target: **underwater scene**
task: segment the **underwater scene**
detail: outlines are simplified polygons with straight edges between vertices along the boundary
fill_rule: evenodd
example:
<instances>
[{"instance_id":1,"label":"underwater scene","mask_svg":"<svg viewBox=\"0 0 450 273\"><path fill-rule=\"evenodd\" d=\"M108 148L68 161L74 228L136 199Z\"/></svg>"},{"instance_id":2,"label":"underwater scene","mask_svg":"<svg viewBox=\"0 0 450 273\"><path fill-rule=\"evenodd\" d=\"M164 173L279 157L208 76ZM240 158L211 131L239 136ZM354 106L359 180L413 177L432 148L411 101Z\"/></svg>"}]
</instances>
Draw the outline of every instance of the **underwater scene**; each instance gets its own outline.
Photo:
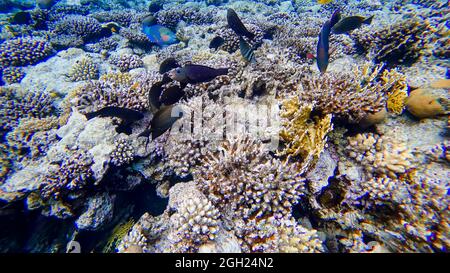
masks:
<instances>
[{"instance_id":1,"label":"underwater scene","mask_svg":"<svg viewBox=\"0 0 450 273\"><path fill-rule=\"evenodd\" d=\"M448 252L450 245L450 61L450 8L447 0L256 0L0 0L0 253L361 253Z\"/></svg>"}]
</instances>

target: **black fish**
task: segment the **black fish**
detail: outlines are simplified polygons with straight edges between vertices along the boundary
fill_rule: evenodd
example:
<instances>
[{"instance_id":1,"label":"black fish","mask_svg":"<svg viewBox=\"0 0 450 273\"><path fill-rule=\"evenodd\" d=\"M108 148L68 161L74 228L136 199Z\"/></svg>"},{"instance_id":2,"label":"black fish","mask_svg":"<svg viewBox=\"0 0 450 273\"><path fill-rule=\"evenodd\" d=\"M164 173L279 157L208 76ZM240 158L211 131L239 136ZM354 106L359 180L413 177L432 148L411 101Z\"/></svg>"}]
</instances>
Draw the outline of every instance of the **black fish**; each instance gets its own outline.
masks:
<instances>
[{"instance_id":1,"label":"black fish","mask_svg":"<svg viewBox=\"0 0 450 273\"><path fill-rule=\"evenodd\" d=\"M10 18L10 22L13 24L30 24L32 20L30 13L25 11L20 11L16 13Z\"/></svg>"},{"instance_id":2,"label":"black fish","mask_svg":"<svg viewBox=\"0 0 450 273\"><path fill-rule=\"evenodd\" d=\"M160 103L164 104L165 105L171 105L179 101L185 94L182 87L175 85L164 89L160 97Z\"/></svg>"},{"instance_id":3,"label":"black fish","mask_svg":"<svg viewBox=\"0 0 450 273\"><path fill-rule=\"evenodd\" d=\"M180 67L180 66L176 60L175 58L167 58L160 64L159 73L162 74L163 74L175 68Z\"/></svg>"},{"instance_id":4,"label":"black fish","mask_svg":"<svg viewBox=\"0 0 450 273\"><path fill-rule=\"evenodd\" d=\"M332 27L332 33L336 34L340 34L348 32L354 30L358 28L363 24L371 24L372 20L374 16L373 15L367 18L360 16L352 16L344 18L337 23Z\"/></svg>"},{"instance_id":5,"label":"black fish","mask_svg":"<svg viewBox=\"0 0 450 273\"><path fill-rule=\"evenodd\" d=\"M113 106L108 106L110 107L105 107L97 111L85 114L86 118L89 120L96 117L117 117L122 119L123 120L131 122L136 121L142 119L144 115L141 112L134 110L126 108Z\"/></svg>"},{"instance_id":6,"label":"black fish","mask_svg":"<svg viewBox=\"0 0 450 273\"><path fill-rule=\"evenodd\" d=\"M218 36L214 37L211 41L209 45L209 48L212 48L216 50L222 45L223 45L225 41L222 37Z\"/></svg>"},{"instance_id":7,"label":"black fish","mask_svg":"<svg viewBox=\"0 0 450 273\"><path fill-rule=\"evenodd\" d=\"M228 9L227 12L227 18L228 26L239 36L245 36L249 38L249 39L253 39L255 36L255 34L251 33L245 26L240 19L237 14L233 9Z\"/></svg>"},{"instance_id":8,"label":"black fish","mask_svg":"<svg viewBox=\"0 0 450 273\"><path fill-rule=\"evenodd\" d=\"M150 106L150 111L155 112L160 108L161 104L160 98L162 91L162 86L172 81L172 79L166 74L164 74L163 79L159 82L154 83L150 89L148 96L148 98Z\"/></svg>"},{"instance_id":9,"label":"black fish","mask_svg":"<svg viewBox=\"0 0 450 273\"><path fill-rule=\"evenodd\" d=\"M176 107L174 110L175 105L171 105L163 108L156 113L152 119L151 124L150 132L152 136L152 140L156 139L158 137L163 134L172 127L173 124L180 118L181 118L183 113L179 111L178 112ZM141 133L144 134L145 132Z\"/></svg>"},{"instance_id":10,"label":"black fish","mask_svg":"<svg viewBox=\"0 0 450 273\"><path fill-rule=\"evenodd\" d=\"M244 40L242 36L239 37L240 45L239 43L240 48L240 52L243 57L248 61L252 63L255 63L256 61L253 48Z\"/></svg>"},{"instance_id":11,"label":"black fish","mask_svg":"<svg viewBox=\"0 0 450 273\"><path fill-rule=\"evenodd\" d=\"M171 71L169 75L171 78L182 83L190 83L192 84L206 82L213 80L216 76L225 75L228 73L228 68L221 68L217 69L201 65L192 64L188 64L183 67L177 68Z\"/></svg>"},{"instance_id":12,"label":"black fish","mask_svg":"<svg viewBox=\"0 0 450 273\"><path fill-rule=\"evenodd\" d=\"M326 21L322 28L320 33L319 36L319 40L317 46L317 54L316 58L317 62L317 65L320 71L320 72L324 73L326 70L328 65L329 59L329 37L331 30L332 27L338 22L340 17L340 13L337 9L333 14L330 20Z\"/></svg>"}]
</instances>

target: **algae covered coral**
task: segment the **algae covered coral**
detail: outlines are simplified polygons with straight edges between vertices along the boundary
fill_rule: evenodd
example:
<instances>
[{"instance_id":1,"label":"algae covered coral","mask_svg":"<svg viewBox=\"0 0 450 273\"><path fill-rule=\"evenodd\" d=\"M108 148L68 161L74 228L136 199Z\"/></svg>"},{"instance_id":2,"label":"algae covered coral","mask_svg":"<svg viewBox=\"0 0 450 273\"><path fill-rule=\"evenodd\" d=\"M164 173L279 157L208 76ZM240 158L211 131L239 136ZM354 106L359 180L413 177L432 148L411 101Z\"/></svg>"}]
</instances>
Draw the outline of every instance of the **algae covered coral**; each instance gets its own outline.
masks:
<instances>
[{"instance_id":1,"label":"algae covered coral","mask_svg":"<svg viewBox=\"0 0 450 273\"><path fill-rule=\"evenodd\" d=\"M66 252L68 243L79 242L82 252L161 253L272 252L449 252L449 112L448 9L443 1L162 1L68 1L62 0L24 6L10 0L0 11L0 165L0 252ZM332 30L330 21L339 21L340 31ZM27 222L27 233L15 226ZM326 63L320 72L315 63Z\"/></svg>"}]
</instances>

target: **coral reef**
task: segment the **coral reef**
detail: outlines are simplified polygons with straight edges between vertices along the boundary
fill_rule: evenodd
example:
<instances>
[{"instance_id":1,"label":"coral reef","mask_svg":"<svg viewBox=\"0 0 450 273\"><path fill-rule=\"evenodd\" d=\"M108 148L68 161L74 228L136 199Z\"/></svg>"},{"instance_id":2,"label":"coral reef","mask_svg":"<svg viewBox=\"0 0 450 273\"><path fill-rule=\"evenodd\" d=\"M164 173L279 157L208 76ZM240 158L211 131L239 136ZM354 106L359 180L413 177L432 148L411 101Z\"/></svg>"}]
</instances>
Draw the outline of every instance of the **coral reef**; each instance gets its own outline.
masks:
<instances>
[{"instance_id":1,"label":"coral reef","mask_svg":"<svg viewBox=\"0 0 450 273\"><path fill-rule=\"evenodd\" d=\"M143 66L143 62L139 56L130 54L124 54L120 55L112 55L109 60L111 64L113 64L118 67L121 72L126 72L132 69L141 67Z\"/></svg>"},{"instance_id":2,"label":"coral reef","mask_svg":"<svg viewBox=\"0 0 450 273\"><path fill-rule=\"evenodd\" d=\"M20 83L23 78L25 77L25 73L22 68L18 67L8 67L3 70L3 73L2 77L3 81L9 84L18 83Z\"/></svg>"},{"instance_id":3,"label":"coral reef","mask_svg":"<svg viewBox=\"0 0 450 273\"><path fill-rule=\"evenodd\" d=\"M97 65L89 58L81 58L83 59L77 61L72 67L72 68L69 73L68 76L71 81L82 81L87 80L98 79L99 75L99 73Z\"/></svg>"},{"instance_id":4,"label":"coral reef","mask_svg":"<svg viewBox=\"0 0 450 273\"><path fill-rule=\"evenodd\" d=\"M37 62L41 61L49 56L53 53L53 49L47 41L30 38L18 38L14 39L8 40L0 44L0 66L4 67L13 66L23 66L37 63Z\"/></svg>"}]
</instances>

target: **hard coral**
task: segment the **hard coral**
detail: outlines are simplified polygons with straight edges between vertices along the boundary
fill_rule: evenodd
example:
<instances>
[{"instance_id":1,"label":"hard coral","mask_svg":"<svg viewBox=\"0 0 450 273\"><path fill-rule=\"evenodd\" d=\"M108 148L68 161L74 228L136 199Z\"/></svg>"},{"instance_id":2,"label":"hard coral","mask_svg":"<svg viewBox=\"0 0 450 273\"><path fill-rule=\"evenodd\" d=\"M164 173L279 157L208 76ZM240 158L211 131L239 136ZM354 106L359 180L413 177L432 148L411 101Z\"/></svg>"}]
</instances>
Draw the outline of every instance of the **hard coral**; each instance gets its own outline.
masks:
<instances>
[{"instance_id":1,"label":"hard coral","mask_svg":"<svg viewBox=\"0 0 450 273\"><path fill-rule=\"evenodd\" d=\"M119 55L115 54L117 55L112 55L109 60L111 64L113 64L117 66L121 72L126 72L132 69L142 67L144 63L143 62L139 56L132 54L125 54Z\"/></svg>"},{"instance_id":2,"label":"hard coral","mask_svg":"<svg viewBox=\"0 0 450 273\"><path fill-rule=\"evenodd\" d=\"M80 38L84 41L100 36L102 29L101 24L94 18L85 16L75 15L68 15L63 18L57 22L54 28L54 32L59 35L62 34L72 35Z\"/></svg>"},{"instance_id":3,"label":"hard coral","mask_svg":"<svg viewBox=\"0 0 450 273\"><path fill-rule=\"evenodd\" d=\"M85 57L80 60L76 61L76 62L72 67L68 75L70 80L73 81L80 81L87 80L98 79L99 75L99 73L98 66L93 62L91 58L87 58Z\"/></svg>"},{"instance_id":4,"label":"hard coral","mask_svg":"<svg viewBox=\"0 0 450 273\"><path fill-rule=\"evenodd\" d=\"M115 141L115 148L112 152L111 155L111 163L117 166L121 166L129 163L133 160L134 156L134 149L130 142L126 138L122 138Z\"/></svg>"},{"instance_id":5,"label":"hard coral","mask_svg":"<svg viewBox=\"0 0 450 273\"><path fill-rule=\"evenodd\" d=\"M8 67L3 70L3 81L9 84L18 83L20 83L23 78L25 77L25 73L22 68L18 67Z\"/></svg>"},{"instance_id":6,"label":"hard coral","mask_svg":"<svg viewBox=\"0 0 450 273\"><path fill-rule=\"evenodd\" d=\"M288 157L300 162L303 170L309 167L317 161L325 146L327 133L331 131L333 127L331 123L331 114L326 115L323 117L312 117L311 114L314 106L308 104L302 105L298 97L293 97L283 101L281 107L281 111L280 115L282 119L281 123L282 127L280 134L281 139L285 145L279 153L279 155ZM296 159L300 157L300 161Z\"/></svg>"},{"instance_id":7,"label":"hard coral","mask_svg":"<svg viewBox=\"0 0 450 273\"><path fill-rule=\"evenodd\" d=\"M372 52L374 60L378 63L384 62L390 66L394 66L398 64L403 64L407 65L415 62L422 54L424 49L427 45L427 35L432 29L427 21L414 17L379 30L369 32L362 30L354 31L356 42L366 50Z\"/></svg>"},{"instance_id":8,"label":"hard coral","mask_svg":"<svg viewBox=\"0 0 450 273\"><path fill-rule=\"evenodd\" d=\"M15 38L17 39L8 40L4 42L0 45L0 67L17 66L23 66L27 65L34 64L44 59L52 54L53 50L49 43L43 40L36 39L30 38Z\"/></svg>"}]
</instances>

